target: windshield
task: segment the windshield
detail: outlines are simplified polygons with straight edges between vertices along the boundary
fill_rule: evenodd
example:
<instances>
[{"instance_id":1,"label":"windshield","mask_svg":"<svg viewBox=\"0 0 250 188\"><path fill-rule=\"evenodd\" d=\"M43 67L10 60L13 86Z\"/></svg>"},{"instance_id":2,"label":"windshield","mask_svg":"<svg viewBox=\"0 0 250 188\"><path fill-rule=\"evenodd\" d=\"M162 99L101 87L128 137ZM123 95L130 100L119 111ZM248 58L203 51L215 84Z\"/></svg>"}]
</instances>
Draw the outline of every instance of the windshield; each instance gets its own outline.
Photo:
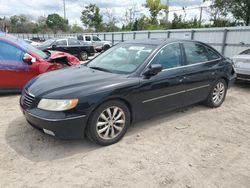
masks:
<instances>
[{"instance_id":1,"label":"windshield","mask_svg":"<svg viewBox=\"0 0 250 188\"><path fill-rule=\"evenodd\" d=\"M94 59L87 65L88 67L110 72L125 74L131 73L135 71L140 65L144 63L144 62L150 54L155 48L156 47L152 45L130 44L123 44L112 48Z\"/></svg>"},{"instance_id":2,"label":"windshield","mask_svg":"<svg viewBox=\"0 0 250 188\"><path fill-rule=\"evenodd\" d=\"M44 42L39 45L43 46L51 46L53 42L54 44L55 40L56 39L49 39Z\"/></svg>"},{"instance_id":3,"label":"windshield","mask_svg":"<svg viewBox=\"0 0 250 188\"><path fill-rule=\"evenodd\" d=\"M48 58L48 54L34 47L28 43L21 39L18 39L18 43L25 49L29 52L29 51L33 53L37 56L41 58L41 59L45 59Z\"/></svg>"}]
</instances>

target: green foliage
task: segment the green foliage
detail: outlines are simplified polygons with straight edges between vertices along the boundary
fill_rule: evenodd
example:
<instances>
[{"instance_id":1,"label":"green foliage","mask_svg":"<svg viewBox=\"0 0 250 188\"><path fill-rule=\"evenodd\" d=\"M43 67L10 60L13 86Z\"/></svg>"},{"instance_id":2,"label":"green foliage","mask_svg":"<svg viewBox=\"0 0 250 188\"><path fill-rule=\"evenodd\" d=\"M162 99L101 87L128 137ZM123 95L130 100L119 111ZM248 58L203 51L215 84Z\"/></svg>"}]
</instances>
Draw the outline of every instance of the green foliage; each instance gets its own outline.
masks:
<instances>
[{"instance_id":1,"label":"green foliage","mask_svg":"<svg viewBox=\"0 0 250 188\"><path fill-rule=\"evenodd\" d=\"M11 16L10 19L11 28L10 32L17 33L26 33L35 32L36 27L37 27L35 23L32 22L30 17L27 15L22 14L18 16L17 15Z\"/></svg>"},{"instance_id":2,"label":"green foliage","mask_svg":"<svg viewBox=\"0 0 250 188\"><path fill-rule=\"evenodd\" d=\"M63 18L59 15L55 13L53 14L48 15L47 19L46 20L46 24L48 27L49 28L55 33L58 31L64 31L64 32L68 30L69 29L68 26L68 21Z\"/></svg>"},{"instance_id":3,"label":"green foliage","mask_svg":"<svg viewBox=\"0 0 250 188\"><path fill-rule=\"evenodd\" d=\"M73 25L70 30L70 32L75 33L80 33L84 31L82 27L78 26L77 24L73 24Z\"/></svg>"},{"instance_id":4,"label":"green foliage","mask_svg":"<svg viewBox=\"0 0 250 188\"><path fill-rule=\"evenodd\" d=\"M213 21L217 22L221 22L220 23L219 25L225 23L226 25L230 22L229 26L230 25L235 23L238 24L239 22L243 22L246 25L250 25L250 0L236 0L238 1L232 0L214 0L212 6L211 6ZM234 17L235 21L232 22L228 21L226 16L230 16L230 14ZM219 17L223 17L224 18L219 18ZM221 21L221 19L224 20L224 21ZM215 24L218 25L218 24L219 23ZM225 22L226 19L227 21Z\"/></svg>"},{"instance_id":5,"label":"green foliage","mask_svg":"<svg viewBox=\"0 0 250 188\"><path fill-rule=\"evenodd\" d=\"M90 5L85 7L85 8L82 12L81 18L80 18L85 27L92 28L93 28L97 31L101 31L103 24L102 26L103 18L101 14L100 16L100 11L99 7L98 7L94 4L90 4Z\"/></svg>"},{"instance_id":6,"label":"green foliage","mask_svg":"<svg viewBox=\"0 0 250 188\"><path fill-rule=\"evenodd\" d=\"M212 4L209 9L211 17L211 23L209 24L200 23L197 17L187 21L180 15L174 14L173 22L166 22L166 18L158 19L158 15L168 11L168 6L160 4L160 0L146 0L146 4L144 6L150 11L150 17L143 15L139 17L135 18L136 9L132 8L127 11L122 20L124 24L120 29L116 24L120 22L113 14L111 9L107 9L106 13L101 14L98 6L94 4L90 4L84 8L84 9L81 13L81 20L86 29L74 24L71 27L66 19L65 21L59 14L51 14L46 17L39 17L37 22L32 21L31 17L27 15L14 15L9 18L0 19L0 23L2 27L7 24L9 32L18 33L42 33L70 32L76 33L85 32L97 32L106 31L104 32L125 31L151 30L172 29L196 28L207 27L227 27L241 25L250 25L250 0L202 0L205 1L212 1ZM104 15L105 19L102 19Z\"/></svg>"},{"instance_id":7,"label":"green foliage","mask_svg":"<svg viewBox=\"0 0 250 188\"><path fill-rule=\"evenodd\" d=\"M151 16L151 20L153 24L157 23L157 17L160 11L162 10L166 10L169 8L167 7L169 6L160 4L160 0L146 0L146 4L144 6L149 9L150 14Z\"/></svg>"}]
</instances>

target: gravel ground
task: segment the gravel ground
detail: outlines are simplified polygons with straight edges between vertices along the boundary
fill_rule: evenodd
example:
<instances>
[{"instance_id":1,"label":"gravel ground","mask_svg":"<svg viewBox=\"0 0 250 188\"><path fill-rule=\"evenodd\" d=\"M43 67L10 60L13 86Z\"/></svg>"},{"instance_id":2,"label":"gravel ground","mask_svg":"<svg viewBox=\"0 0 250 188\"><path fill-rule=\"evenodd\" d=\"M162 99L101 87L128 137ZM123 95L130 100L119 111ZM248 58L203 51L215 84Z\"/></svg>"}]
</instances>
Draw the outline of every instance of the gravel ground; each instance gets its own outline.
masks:
<instances>
[{"instance_id":1,"label":"gravel ground","mask_svg":"<svg viewBox=\"0 0 250 188\"><path fill-rule=\"evenodd\" d=\"M221 108L213 109L198 105L158 116L131 126L128 132L120 142L112 146L102 147L93 144L86 140L64 141L45 135L30 127L23 117L18 105L19 95L0 96L0 187L75 187L91 187L95 188L102 187L182 187L187 188L218 187L233 188L250 187L250 84L238 84L229 91L226 101Z\"/></svg>"}]
</instances>

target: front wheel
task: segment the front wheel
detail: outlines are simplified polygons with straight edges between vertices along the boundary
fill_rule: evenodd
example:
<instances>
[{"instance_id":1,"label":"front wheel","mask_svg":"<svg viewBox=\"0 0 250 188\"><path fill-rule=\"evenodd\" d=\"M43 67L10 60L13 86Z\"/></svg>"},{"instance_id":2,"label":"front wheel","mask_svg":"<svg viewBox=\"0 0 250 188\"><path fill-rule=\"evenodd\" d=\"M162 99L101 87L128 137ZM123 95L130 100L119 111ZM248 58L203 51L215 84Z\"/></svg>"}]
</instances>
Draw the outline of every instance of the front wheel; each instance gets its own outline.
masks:
<instances>
[{"instance_id":1,"label":"front wheel","mask_svg":"<svg viewBox=\"0 0 250 188\"><path fill-rule=\"evenodd\" d=\"M122 102L118 100L113 100L105 103L99 106L93 113L90 118L87 129L87 134L90 139L96 143L104 146L113 144L119 141L125 134L130 124L130 112L127 106Z\"/></svg>"},{"instance_id":2,"label":"front wheel","mask_svg":"<svg viewBox=\"0 0 250 188\"><path fill-rule=\"evenodd\" d=\"M227 84L225 80L223 79L221 79L217 81L212 88L206 101L206 105L210 106L208 107L216 108L221 106L225 99L227 91Z\"/></svg>"}]
</instances>

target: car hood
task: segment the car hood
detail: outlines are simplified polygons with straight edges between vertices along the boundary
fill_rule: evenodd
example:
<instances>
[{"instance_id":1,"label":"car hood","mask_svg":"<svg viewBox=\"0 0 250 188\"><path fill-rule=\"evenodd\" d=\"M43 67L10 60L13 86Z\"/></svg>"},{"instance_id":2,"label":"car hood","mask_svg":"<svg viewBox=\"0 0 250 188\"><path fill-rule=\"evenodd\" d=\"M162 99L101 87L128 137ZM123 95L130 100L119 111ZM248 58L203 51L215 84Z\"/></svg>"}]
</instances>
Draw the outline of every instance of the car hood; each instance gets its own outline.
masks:
<instances>
[{"instance_id":1,"label":"car hood","mask_svg":"<svg viewBox=\"0 0 250 188\"><path fill-rule=\"evenodd\" d=\"M78 98L84 96L90 95L99 91L107 91L113 88L116 88L122 85L135 83L135 78L131 79L126 75L121 75L110 73L105 72L97 70L94 70L82 65L77 65L79 66L75 66L56 71L49 72L39 76L30 81L25 87L28 92L37 97L44 98L61 98L59 99L68 98ZM136 79L138 83L140 82Z\"/></svg>"},{"instance_id":2,"label":"car hood","mask_svg":"<svg viewBox=\"0 0 250 188\"><path fill-rule=\"evenodd\" d=\"M68 61L70 65L75 65L80 64L80 63L79 59L72 55L64 52L54 51L49 50L47 51L51 54L49 58L49 61L54 61L58 59L66 58Z\"/></svg>"},{"instance_id":3,"label":"car hood","mask_svg":"<svg viewBox=\"0 0 250 188\"><path fill-rule=\"evenodd\" d=\"M239 55L233 56L232 60L233 59L243 59L250 60L250 55L245 55L241 54L243 55Z\"/></svg>"}]
</instances>

